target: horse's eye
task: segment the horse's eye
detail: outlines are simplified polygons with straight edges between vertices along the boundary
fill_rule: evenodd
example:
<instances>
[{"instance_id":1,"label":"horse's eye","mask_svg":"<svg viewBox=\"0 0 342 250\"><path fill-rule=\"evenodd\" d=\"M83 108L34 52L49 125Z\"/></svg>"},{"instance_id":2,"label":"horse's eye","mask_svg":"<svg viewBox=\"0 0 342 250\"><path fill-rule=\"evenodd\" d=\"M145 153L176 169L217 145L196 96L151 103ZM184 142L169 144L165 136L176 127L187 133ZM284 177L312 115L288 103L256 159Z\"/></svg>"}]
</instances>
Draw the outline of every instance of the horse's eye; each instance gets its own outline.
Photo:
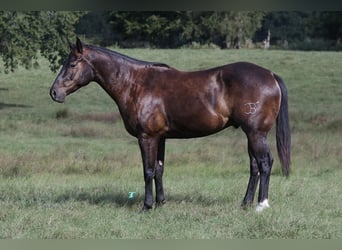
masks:
<instances>
[{"instance_id":1,"label":"horse's eye","mask_svg":"<svg viewBox=\"0 0 342 250\"><path fill-rule=\"evenodd\" d=\"M82 60L82 59L81 55L80 57L78 57L75 61L70 63L70 67L74 68L77 64L79 62Z\"/></svg>"}]
</instances>

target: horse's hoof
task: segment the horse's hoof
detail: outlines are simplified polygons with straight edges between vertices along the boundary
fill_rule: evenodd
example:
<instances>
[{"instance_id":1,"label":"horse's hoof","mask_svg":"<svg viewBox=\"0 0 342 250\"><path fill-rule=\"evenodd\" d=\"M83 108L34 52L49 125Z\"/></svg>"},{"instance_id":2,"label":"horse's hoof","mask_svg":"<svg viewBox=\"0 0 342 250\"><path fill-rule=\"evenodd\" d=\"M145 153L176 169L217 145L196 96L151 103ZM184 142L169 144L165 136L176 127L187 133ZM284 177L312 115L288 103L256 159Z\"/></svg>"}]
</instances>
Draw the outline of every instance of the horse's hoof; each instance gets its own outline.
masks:
<instances>
[{"instance_id":1,"label":"horse's hoof","mask_svg":"<svg viewBox=\"0 0 342 250\"><path fill-rule=\"evenodd\" d=\"M150 206L144 205L141 210L141 213L144 213L150 211L152 208L152 206Z\"/></svg>"},{"instance_id":2,"label":"horse's hoof","mask_svg":"<svg viewBox=\"0 0 342 250\"><path fill-rule=\"evenodd\" d=\"M268 201L268 199L266 199L262 202L259 202L256 208L256 212L261 212L266 209L270 207Z\"/></svg>"},{"instance_id":3,"label":"horse's hoof","mask_svg":"<svg viewBox=\"0 0 342 250\"><path fill-rule=\"evenodd\" d=\"M166 200L163 200L159 202L156 202L156 208L162 207L166 202Z\"/></svg>"},{"instance_id":4,"label":"horse's hoof","mask_svg":"<svg viewBox=\"0 0 342 250\"><path fill-rule=\"evenodd\" d=\"M252 207L253 202L251 201L252 202L247 202L243 201L241 204L242 209L246 210Z\"/></svg>"}]
</instances>

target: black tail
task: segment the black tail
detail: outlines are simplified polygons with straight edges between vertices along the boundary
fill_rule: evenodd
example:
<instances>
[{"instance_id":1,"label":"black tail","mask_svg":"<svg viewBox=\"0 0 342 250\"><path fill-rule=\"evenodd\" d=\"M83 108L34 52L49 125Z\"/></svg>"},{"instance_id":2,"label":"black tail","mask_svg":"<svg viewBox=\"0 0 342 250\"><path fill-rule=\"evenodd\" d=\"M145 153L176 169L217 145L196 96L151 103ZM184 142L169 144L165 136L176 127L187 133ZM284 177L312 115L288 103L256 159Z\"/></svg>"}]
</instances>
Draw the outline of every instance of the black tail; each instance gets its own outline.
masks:
<instances>
[{"instance_id":1,"label":"black tail","mask_svg":"<svg viewBox=\"0 0 342 250\"><path fill-rule=\"evenodd\" d=\"M284 82L281 77L280 77L275 74L274 75L277 81L281 90L281 103L279 113L277 117L276 124L276 138L278 155L280 160L283 172L288 177L290 170L291 159L290 155L291 151L291 134L289 121L288 108L288 99L287 90Z\"/></svg>"}]
</instances>

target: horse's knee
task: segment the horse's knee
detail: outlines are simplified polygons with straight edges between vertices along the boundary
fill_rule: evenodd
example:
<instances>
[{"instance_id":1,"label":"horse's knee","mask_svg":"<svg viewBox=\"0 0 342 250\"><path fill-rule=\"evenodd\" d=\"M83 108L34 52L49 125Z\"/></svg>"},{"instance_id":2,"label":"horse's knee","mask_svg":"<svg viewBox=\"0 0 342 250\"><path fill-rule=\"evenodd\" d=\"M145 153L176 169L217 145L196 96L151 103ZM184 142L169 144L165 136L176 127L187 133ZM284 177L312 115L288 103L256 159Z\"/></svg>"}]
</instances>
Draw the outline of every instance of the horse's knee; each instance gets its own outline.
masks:
<instances>
[{"instance_id":1,"label":"horse's knee","mask_svg":"<svg viewBox=\"0 0 342 250\"><path fill-rule=\"evenodd\" d=\"M150 181L154 179L155 175L156 174L155 169L152 169L148 168L150 169L145 169L144 174L145 181Z\"/></svg>"}]
</instances>

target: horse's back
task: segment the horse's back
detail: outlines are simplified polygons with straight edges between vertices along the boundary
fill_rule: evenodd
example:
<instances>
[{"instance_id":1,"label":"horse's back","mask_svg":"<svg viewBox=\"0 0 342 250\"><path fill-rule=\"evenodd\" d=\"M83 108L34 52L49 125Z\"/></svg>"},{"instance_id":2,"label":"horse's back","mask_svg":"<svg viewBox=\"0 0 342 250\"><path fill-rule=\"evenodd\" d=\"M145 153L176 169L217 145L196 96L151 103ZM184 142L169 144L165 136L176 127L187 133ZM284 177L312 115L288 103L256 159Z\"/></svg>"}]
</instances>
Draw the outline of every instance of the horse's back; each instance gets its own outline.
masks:
<instances>
[{"instance_id":1,"label":"horse's back","mask_svg":"<svg viewBox=\"0 0 342 250\"><path fill-rule=\"evenodd\" d=\"M218 69L222 71L222 79L226 84L234 82L240 86L244 85L249 88L256 84L269 84L269 81L274 79L273 74L271 71L255 64L247 62L236 62L219 67Z\"/></svg>"}]
</instances>

